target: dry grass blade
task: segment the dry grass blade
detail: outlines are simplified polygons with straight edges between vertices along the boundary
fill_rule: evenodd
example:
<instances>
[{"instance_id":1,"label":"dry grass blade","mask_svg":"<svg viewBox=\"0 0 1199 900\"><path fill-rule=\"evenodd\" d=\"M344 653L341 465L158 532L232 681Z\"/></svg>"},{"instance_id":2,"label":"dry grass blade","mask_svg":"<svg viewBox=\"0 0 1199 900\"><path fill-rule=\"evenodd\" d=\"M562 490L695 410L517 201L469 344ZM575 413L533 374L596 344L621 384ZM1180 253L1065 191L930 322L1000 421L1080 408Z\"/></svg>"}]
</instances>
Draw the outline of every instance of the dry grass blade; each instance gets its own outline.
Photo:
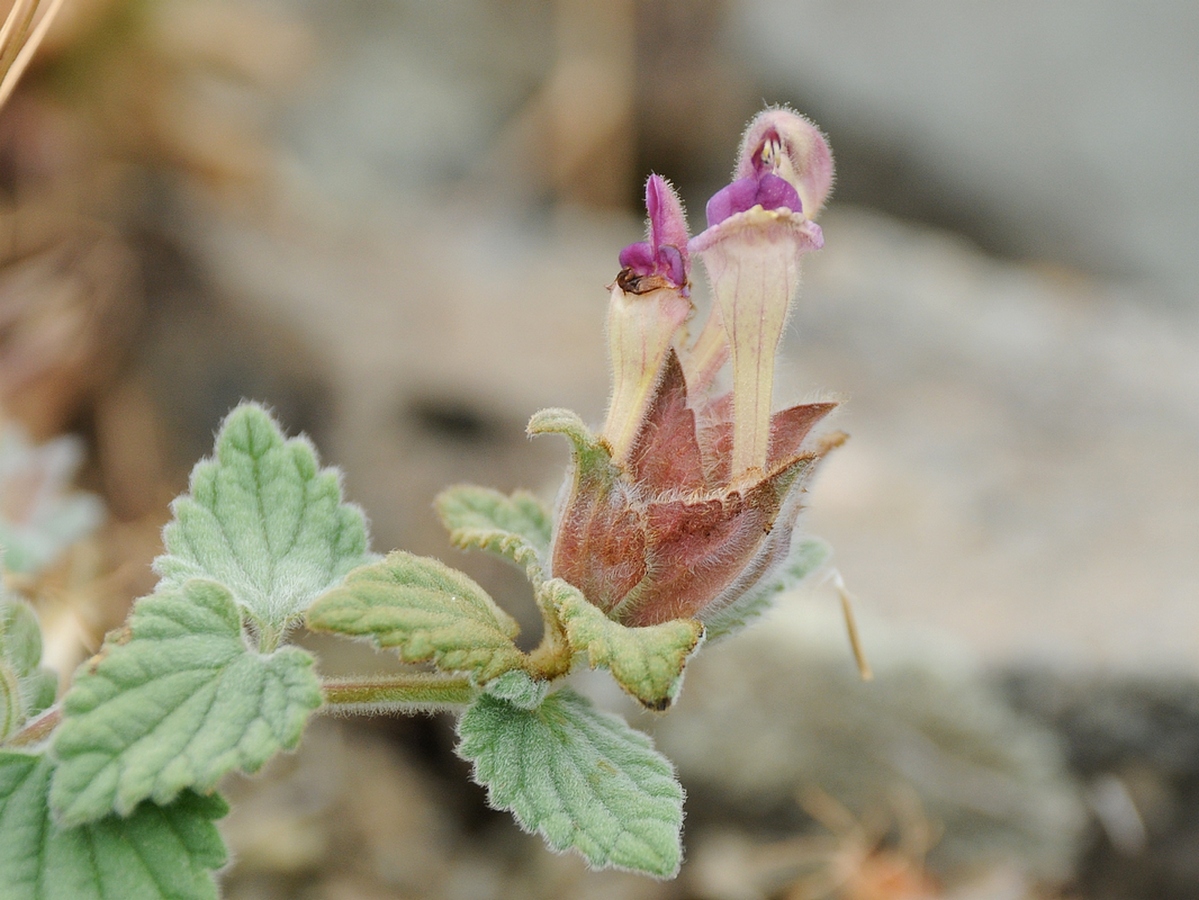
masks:
<instances>
[{"instance_id":1,"label":"dry grass blade","mask_svg":"<svg viewBox=\"0 0 1199 900\"><path fill-rule=\"evenodd\" d=\"M6 102L33 56L63 4L64 0L51 0L47 5L38 0L15 0L0 30L0 108ZM33 24L40 7L44 10L40 18Z\"/></svg>"},{"instance_id":2,"label":"dry grass blade","mask_svg":"<svg viewBox=\"0 0 1199 900\"><path fill-rule=\"evenodd\" d=\"M861 677L863 681L872 681L874 676L861 642L860 635L853 609L852 597L846 587L839 571L833 570L831 577L840 601L853 654Z\"/></svg>"}]
</instances>

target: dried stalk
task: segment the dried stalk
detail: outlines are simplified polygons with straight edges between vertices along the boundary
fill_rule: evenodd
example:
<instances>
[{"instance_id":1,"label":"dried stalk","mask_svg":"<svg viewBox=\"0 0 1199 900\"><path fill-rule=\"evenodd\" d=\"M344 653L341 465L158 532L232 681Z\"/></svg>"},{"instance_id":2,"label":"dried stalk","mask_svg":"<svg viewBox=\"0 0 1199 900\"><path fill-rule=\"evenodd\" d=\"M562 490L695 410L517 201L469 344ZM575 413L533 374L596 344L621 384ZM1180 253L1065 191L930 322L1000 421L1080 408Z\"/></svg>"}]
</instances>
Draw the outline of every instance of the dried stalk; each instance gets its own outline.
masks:
<instances>
[{"instance_id":1,"label":"dried stalk","mask_svg":"<svg viewBox=\"0 0 1199 900\"><path fill-rule=\"evenodd\" d=\"M33 56L63 4L64 0L50 0L49 4L38 0L15 0L0 30L0 108L6 102ZM37 18L39 9L43 10L41 17Z\"/></svg>"}]
</instances>

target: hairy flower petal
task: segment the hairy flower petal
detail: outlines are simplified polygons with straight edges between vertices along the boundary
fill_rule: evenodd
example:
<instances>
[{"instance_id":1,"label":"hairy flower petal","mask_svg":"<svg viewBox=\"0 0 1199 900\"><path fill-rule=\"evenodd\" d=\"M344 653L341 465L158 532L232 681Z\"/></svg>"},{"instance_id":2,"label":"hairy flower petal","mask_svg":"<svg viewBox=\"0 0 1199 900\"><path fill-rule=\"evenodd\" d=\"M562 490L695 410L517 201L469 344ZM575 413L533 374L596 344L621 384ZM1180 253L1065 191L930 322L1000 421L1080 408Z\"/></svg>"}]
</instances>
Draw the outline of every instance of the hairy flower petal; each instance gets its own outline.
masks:
<instances>
[{"instance_id":1,"label":"hairy flower petal","mask_svg":"<svg viewBox=\"0 0 1199 900\"><path fill-rule=\"evenodd\" d=\"M612 447L614 458L620 461L626 457L640 428L674 336L692 312L691 300L668 286L642 294L627 292L618 285L613 288L608 317L609 351L613 374L613 392L602 434Z\"/></svg>"},{"instance_id":2,"label":"hairy flower petal","mask_svg":"<svg viewBox=\"0 0 1199 900\"><path fill-rule=\"evenodd\" d=\"M652 279L656 287L663 282L687 294L689 287L690 261L687 246L689 234L681 201L669 182L657 175L651 175L646 184L646 203L648 219L647 240L629 245L620 252L619 260L626 289L634 290L641 279Z\"/></svg>"},{"instance_id":3,"label":"hairy flower petal","mask_svg":"<svg viewBox=\"0 0 1199 900\"><path fill-rule=\"evenodd\" d=\"M760 206L766 210L785 209L792 212L803 212L802 202L795 188L786 180L770 172L762 172L739 179L717 192L709 201L706 208L706 215L709 227L716 225L733 215Z\"/></svg>"},{"instance_id":4,"label":"hairy flower petal","mask_svg":"<svg viewBox=\"0 0 1199 900\"><path fill-rule=\"evenodd\" d=\"M824 135L810 120L786 108L773 108L759 113L750 123L743 137L734 177L739 180L768 168L793 185L801 199L803 211L808 218L815 219L832 190L834 170L832 155Z\"/></svg>"}]
</instances>

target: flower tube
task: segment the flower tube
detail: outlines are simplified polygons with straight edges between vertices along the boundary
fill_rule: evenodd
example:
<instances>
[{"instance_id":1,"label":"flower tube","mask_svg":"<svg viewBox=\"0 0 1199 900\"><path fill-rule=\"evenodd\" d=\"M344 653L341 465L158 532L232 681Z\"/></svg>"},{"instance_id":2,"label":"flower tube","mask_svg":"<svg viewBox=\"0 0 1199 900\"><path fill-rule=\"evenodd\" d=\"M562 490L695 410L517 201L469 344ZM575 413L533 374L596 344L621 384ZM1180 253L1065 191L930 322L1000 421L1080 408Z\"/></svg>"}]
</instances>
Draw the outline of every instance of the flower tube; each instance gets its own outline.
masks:
<instances>
[{"instance_id":1,"label":"flower tube","mask_svg":"<svg viewBox=\"0 0 1199 900\"><path fill-rule=\"evenodd\" d=\"M659 176L651 174L645 190L649 225L648 240L627 246L618 257L622 268L612 286L608 320L608 338L613 377L613 390L602 434L611 447L615 460L626 459L675 335L694 310L690 298L688 233L681 203L669 183Z\"/></svg>"},{"instance_id":2,"label":"flower tube","mask_svg":"<svg viewBox=\"0 0 1199 900\"><path fill-rule=\"evenodd\" d=\"M765 471L769 448L775 354L800 282L800 264L803 253L823 247L823 234L812 218L823 204L832 184L832 157L820 131L806 119L785 109L765 110L752 121L745 135L733 182L714 195L707 206L708 229L692 239L688 248L702 257L713 288L715 306L726 337L733 370L733 427L732 469L734 479L747 479Z\"/></svg>"}]
</instances>

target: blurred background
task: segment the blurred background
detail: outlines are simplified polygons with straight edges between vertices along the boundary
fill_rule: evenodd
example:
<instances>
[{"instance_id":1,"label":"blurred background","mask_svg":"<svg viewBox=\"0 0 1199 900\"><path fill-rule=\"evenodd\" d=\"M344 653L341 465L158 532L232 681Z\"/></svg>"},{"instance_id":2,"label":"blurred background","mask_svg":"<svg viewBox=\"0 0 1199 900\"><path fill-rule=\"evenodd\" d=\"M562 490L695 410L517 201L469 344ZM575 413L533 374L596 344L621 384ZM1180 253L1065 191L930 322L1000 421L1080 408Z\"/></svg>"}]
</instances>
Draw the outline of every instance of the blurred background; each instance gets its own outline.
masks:
<instances>
[{"instance_id":1,"label":"blurred background","mask_svg":"<svg viewBox=\"0 0 1199 900\"><path fill-rule=\"evenodd\" d=\"M566 446L524 436L528 415L551 404L599 420L608 390L603 325L618 250L642 233L641 187L652 170L677 183L700 230L705 199L728 179L741 128L763 104L790 103L826 130L837 160L838 182L786 339L775 403L832 394L846 401L835 424L852 436L829 460L811 494L806 528L828 540L858 604L876 681L859 683L831 592L819 585L785 600L765 624L698 657L671 715L638 720L677 763L688 793L687 862L677 883L586 870L488 809L456 756L451 719L318 720L299 751L253 781L231 781L229 898L894 898L1199 898L1199 177L1199 4L1065 0L1061 3L846 0L70 0L0 119L0 506L12 581L34 596L55 666L67 674L147 590L166 510L224 414L243 396L269 403L289 430L309 432L372 520L376 546L433 554L467 570L535 629L535 613L520 573L450 549L430 507L435 492L458 480L555 495ZM381 664L355 649L312 640L326 671ZM601 678L582 689L633 716Z\"/></svg>"}]
</instances>

